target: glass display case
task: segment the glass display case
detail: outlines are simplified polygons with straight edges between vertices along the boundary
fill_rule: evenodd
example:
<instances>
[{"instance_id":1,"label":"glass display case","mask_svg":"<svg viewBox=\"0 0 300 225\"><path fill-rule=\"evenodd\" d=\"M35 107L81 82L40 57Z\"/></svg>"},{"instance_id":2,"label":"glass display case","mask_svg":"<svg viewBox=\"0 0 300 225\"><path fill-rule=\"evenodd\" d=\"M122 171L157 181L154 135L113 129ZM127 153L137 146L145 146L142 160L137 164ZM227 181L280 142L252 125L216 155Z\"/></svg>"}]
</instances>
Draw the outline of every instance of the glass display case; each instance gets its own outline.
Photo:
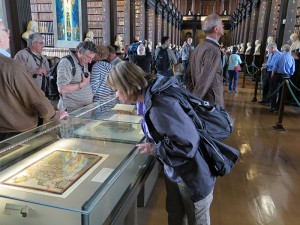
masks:
<instances>
[{"instance_id":1,"label":"glass display case","mask_svg":"<svg viewBox=\"0 0 300 225\"><path fill-rule=\"evenodd\" d=\"M134 144L144 141L144 136L140 125L141 117L137 116L135 106L117 104L112 107L107 107L108 103L102 104L95 103L72 113L68 119L58 122L51 122L42 126L0 142L0 216L1 224L10 225L20 224L25 225L71 224L76 225L118 224L120 222L112 223L121 213L129 214L128 199L135 200L144 183L146 175L153 169L155 163L153 157L139 154Z\"/></svg>"}]
</instances>

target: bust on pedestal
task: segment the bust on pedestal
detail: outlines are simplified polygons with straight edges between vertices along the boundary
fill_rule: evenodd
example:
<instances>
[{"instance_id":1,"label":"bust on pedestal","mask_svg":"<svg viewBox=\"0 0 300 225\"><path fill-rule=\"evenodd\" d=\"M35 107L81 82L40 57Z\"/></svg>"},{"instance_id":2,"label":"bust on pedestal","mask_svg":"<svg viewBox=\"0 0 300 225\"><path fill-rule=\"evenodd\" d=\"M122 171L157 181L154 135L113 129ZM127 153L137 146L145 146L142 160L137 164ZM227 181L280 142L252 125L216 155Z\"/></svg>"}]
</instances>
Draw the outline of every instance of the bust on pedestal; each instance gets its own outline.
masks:
<instances>
[{"instance_id":1,"label":"bust on pedestal","mask_svg":"<svg viewBox=\"0 0 300 225\"><path fill-rule=\"evenodd\" d=\"M119 33L116 37L116 39L114 43L114 44L117 48L116 52L117 51L118 52L122 52L124 51L123 44L124 41L121 35Z\"/></svg>"},{"instance_id":2,"label":"bust on pedestal","mask_svg":"<svg viewBox=\"0 0 300 225\"><path fill-rule=\"evenodd\" d=\"M290 36L291 43L292 42L291 46L290 50L291 48L291 53L293 57L295 60L299 59L299 53L300 43L299 39L298 34L294 33Z\"/></svg>"},{"instance_id":3,"label":"bust on pedestal","mask_svg":"<svg viewBox=\"0 0 300 225\"><path fill-rule=\"evenodd\" d=\"M252 47L251 43L249 41L247 44L247 48L245 54L246 55L250 55Z\"/></svg>"},{"instance_id":4,"label":"bust on pedestal","mask_svg":"<svg viewBox=\"0 0 300 225\"><path fill-rule=\"evenodd\" d=\"M300 48L300 43L298 35L295 33L293 33L290 37L291 43L292 41L291 47L291 51L294 51Z\"/></svg>"},{"instance_id":5,"label":"bust on pedestal","mask_svg":"<svg viewBox=\"0 0 300 225\"><path fill-rule=\"evenodd\" d=\"M90 32L87 32L86 37L84 40L84 41L88 41L93 42L94 34L92 31L88 31Z\"/></svg>"},{"instance_id":6,"label":"bust on pedestal","mask_svg":"<svg viewBox=\"0 0 300 225\"><path fill-rule=\"evenodd\" d=\"M239 51L240 54L244 54L244 50L245 52L244 48L244 46L245 48L244 43L241 43L240 45L241 47Z\"/></svg>"},{"instance_id":7,"label":"bust on pedestal","mask_svg":"<svg viewBox=\"0 0 300 225\"><path fill-rule=\"evenodd\" d=\"M269 44L274 43L275 43L274 37L273 36L269 36L267 39L267 46L266 50L267 54L266 57L268 57L270 53L268 47Z\"/></svg>"},{"instance_id":8,"label":"bust on pedestal","mask_svg":"<svg viewBox=\"0 0 300 225\"><path fill-rule=\"evenodd\" d=\"M38 23L35 21L29 21L29 24L28 22L26 33L25 31L22 35L22 37L27 43L28 38L30 34L37 33L38 31Z\"/></svg>"},{"instance_id":9,"label":"bust on pedestal","mask_svg":"<svg viewBox=\"0 0 300 225\"><path fill-rule=\"evenodd\" d=\"M255 47L254 56L259 55L260 55L260 48L261 44L259 40L256 40L255 43Z\"/></svg>"}]
</instances>

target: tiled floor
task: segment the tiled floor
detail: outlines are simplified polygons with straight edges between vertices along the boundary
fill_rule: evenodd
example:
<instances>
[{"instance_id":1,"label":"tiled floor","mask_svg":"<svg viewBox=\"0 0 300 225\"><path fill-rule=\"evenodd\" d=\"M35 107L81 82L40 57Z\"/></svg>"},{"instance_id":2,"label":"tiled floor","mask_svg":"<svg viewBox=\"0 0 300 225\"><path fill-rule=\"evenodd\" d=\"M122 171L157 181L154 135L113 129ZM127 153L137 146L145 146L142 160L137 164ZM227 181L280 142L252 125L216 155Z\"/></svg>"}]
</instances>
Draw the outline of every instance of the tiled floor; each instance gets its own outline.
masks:
<instances>
[{"instance_id":1,"label":"tiled floor","mask_svg":"<svg viewBox=\"0 0 300 225\"><path fill-rule=\"evenodd\" d=\"M277 131L272 128L278 120L278 113L269 113L267 107L256 102L251 102L253 95L253 82L247 81L246 88L239 88L237 93L229 93L225 90L224 95L227 109L235 120L234 128L234 132L225 142L237 148L242 153L238 163L230 174L222 178L218 178L214 193L214 200L211 207L211 215L212 225L300 225L300 206L299 208L300 197L300 108L286 107L283 122L286 131ZM165 191L162 176L160 176L151 198L146 207L138 209L138 225L167 225L167 215L165 209Z\"/></svg>"}]
</instances>

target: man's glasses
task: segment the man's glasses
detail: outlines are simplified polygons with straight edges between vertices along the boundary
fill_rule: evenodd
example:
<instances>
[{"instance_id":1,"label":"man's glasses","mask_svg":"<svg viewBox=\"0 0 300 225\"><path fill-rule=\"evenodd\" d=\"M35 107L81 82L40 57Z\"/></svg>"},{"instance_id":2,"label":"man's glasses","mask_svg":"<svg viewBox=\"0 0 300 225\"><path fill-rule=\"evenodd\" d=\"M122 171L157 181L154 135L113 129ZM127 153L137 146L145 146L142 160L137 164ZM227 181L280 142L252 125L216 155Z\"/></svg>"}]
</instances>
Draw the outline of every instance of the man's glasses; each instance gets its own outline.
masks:
<instances>
[{"instance_id":1,"label":"man's glasses","mask_svg":"<svg viewBox=\"0 0 300 225\"><path fill-rule=\"evenodd\" d=\"M35 42L41 45L44 45L46 43L42 42Z\"/></svg>"},{"instance_id":2,"label":"man's glasses","mask_svg":"<svg viewBox=\"0 0 300 225\"><path fill-rule=\"evenodd\" d=\"M91 60L92 62L93 58L85 53L84 54L90 62Z\"/></svg>"},{"instance_id":3,"label":"man's glasses","mask_svg":"<svg viewBox=\"0 0 300 225\"><path fill-rule=\"evenodd\" d=\"M0 30L4 31L9 34L10 34L10 30L8 29L0 29Z\"/></svg>"}]
</instances>

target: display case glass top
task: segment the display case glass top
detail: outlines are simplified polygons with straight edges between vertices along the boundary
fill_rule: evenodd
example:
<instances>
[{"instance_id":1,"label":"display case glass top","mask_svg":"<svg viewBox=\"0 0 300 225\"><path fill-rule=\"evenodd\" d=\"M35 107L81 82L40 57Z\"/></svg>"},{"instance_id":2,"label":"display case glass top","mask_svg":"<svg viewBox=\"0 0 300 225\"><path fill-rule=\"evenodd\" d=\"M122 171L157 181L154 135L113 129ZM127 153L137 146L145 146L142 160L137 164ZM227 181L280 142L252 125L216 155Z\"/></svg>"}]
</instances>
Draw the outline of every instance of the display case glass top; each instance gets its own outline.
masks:
<instances>
[{"instance_id":1,"label":"display case glass top","mask_svg":"<svg viewBox=\"0 0 300 225\"><path fill-rule=\"evenodd\" d=\"M86 108L76 111L66 120L59 122L51 122L37 128L0 142L0 197L1 201L0 207L4 207L6 213L0 215L1 221L13 221L14 217L4 216L18 206L28 205L32 217L47 210L57 210L66 214L77 215L92 215L96 207L104 210L93 215L99 220L105 220L116 205L124 193L144 170L145 165L149 162L149 157L138 153L135 145L143 140L144 136L140 125L141 117L137 116L135 106L118 104L109 109L104 108L105 104L94 103ZM82 224L80 220L75 220L71 224ZM105 203L108 198L111 202L108 207ZM70 221L74 220L69 217L61 220Z\"/></svg>"}]
</instances>

